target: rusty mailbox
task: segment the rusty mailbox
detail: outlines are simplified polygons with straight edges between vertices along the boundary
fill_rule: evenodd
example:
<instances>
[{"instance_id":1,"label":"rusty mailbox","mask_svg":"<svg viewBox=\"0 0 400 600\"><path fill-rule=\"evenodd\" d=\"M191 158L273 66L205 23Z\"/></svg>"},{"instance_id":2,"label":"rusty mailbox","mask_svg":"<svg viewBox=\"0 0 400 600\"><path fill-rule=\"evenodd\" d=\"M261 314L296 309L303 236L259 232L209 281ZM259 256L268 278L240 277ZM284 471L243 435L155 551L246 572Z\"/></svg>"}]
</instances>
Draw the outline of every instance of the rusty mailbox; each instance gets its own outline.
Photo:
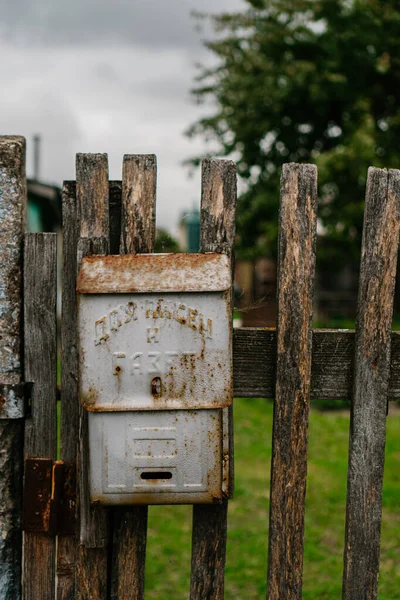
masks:
<instances>
[{"instance_id":1,"label":"rusty mailbox","mask_svg":"<svg viewBox=\"0 0 400 600\"><path fill-rule=\"evenodd\" d=\"M232 402L232 380L231 265L228 257L222 254L141 254L114 256L93 256L82 259L77 282L79 314L80 396L82 405L89 413L90 491L91 501L106 504L184 504L216 502L223 498L227 476L224 456L227 434L222 408Z\"/></svg>"}]
</instances>

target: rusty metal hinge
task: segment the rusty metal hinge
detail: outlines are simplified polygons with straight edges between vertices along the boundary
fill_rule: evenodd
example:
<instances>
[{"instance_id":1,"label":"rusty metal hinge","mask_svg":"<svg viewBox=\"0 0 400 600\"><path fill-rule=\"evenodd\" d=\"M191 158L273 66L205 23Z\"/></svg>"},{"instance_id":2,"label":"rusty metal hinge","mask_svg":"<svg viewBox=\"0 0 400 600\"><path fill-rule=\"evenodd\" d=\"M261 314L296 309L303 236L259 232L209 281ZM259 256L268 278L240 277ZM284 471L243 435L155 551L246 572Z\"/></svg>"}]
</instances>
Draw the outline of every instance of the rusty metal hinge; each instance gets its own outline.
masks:
<instances>
[{"instance_id":1,"label":"rusty metal hinge","mask_svg":"<svg viewBox=\"0 0 400 600\"><path fill-rule=\"evenodd\" d=\"M25 476L22 527L24 531L40 533L51 535L74 535L76 527L76 474L75 465L43 458L28 458L25 462Z\"/></svg>"}]
</instances>

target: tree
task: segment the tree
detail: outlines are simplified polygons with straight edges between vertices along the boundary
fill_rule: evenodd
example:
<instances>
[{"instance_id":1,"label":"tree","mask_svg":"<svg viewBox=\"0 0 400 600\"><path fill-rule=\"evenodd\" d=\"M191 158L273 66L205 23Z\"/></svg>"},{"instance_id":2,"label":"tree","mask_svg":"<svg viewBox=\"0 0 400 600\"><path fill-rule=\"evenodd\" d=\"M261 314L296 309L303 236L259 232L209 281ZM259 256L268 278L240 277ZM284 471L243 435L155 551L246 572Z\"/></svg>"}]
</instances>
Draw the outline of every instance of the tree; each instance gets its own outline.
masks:
<instances>
[{"instance_id":1,"label":"tree","mask_svg":"<svg viewBox=\"0 0 400 600\"><path fill-rule=\"evenodd\" d=\"M180 251L179 243L177 241L170 233L163 229L157 229L155 243L155 252L160 253L175 253Z\"/></svg>"},{"instance_id":2,"label":"tree","mask_svg":"<svg viewBox=\"0 0 400 600\"><path fill-rule=\"evenodd\" d=\"M201 66L194 94L198 101L212 100L214 113L198 121L188 131L189 136L199 135L218 144L217 155L235 157L245 188L239 199L238 228L238 251L240 256L250 258L260 254L273 255L276 249L279 178L282 163L291 161L316 163L319 168L319 219L325 234L319 241L319 258L334 267L345 261L356 264L359 256L367 166L400 167L400 11L395 0L246 0L249 6L245 12L212 17L216 39L204 43L217 60L212 67Z\"/></svg>"}]
</instances>

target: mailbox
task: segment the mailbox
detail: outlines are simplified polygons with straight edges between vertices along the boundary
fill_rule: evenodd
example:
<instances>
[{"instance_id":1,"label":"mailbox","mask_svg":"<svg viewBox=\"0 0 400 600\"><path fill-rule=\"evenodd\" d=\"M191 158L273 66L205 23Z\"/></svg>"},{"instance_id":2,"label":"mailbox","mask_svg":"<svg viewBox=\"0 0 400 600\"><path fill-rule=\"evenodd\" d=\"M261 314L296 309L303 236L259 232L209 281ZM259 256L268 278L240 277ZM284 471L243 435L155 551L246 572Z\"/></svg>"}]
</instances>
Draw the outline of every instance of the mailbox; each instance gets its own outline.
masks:
<instances>
[{"instance_id":1,"label":"mailbox","mask_svg":"<svg viewBox=\"0 0 400 600\"><path fill-rule=\"evenodd\" d=\"M81 263L77 283L79 318L79 383L81 404L89 412L90 492L91 501L103 504L185 504L217 502L223 499L226 464L224 457L224 439L228 436L222 409L232 402L232 380L231 265L227 256L220 254L140 254L142 255L96 256L84 258Z\"/></svg>"}]
</instances>

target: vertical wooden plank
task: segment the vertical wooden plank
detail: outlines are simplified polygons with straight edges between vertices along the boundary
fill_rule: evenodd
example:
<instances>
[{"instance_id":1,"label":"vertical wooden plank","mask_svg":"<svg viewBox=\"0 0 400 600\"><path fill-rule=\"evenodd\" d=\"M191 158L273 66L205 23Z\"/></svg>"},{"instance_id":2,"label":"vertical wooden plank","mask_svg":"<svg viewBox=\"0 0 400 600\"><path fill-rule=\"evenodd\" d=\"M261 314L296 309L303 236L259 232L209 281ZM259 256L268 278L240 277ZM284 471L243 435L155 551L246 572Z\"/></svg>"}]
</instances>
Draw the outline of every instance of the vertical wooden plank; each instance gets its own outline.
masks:
<instances>
[{"instance_id":1,"label":"vertical wooden plank","mask_svg":"<svg viewBox=\"0 0 400 600\"><path fill-rule=\"evenodd\" d=\"M380 537L382 510L382 490L386 429L386 412L390 364L391 330L399 233L400 205L400 171L369 168L364 219L356 331L353 396L351 410L345 548L344 555L343 596L345 600L376 599L378 592Z\"/></svg>"},{"instance_id":2,"label":"vertical wooden plank","mask_svg":"<svg viewBox=\"0 0 400 600\"><path fill-rule=\"evenodd\" d=\"M276 393L274 409L271 473L270 513L267 595L269 600L300 600L302 596L302 583L304 520L307 467L309 398L310 392L313 300L315 260L317 193L317 171L314 165L285 164L282 169L278 256L278 312Z\"/></svg>"},{"instance_id":3,"label":"vertical wooden plank","mask_svg":"<svg viewBox=\"0 0 400 600\"><path fill-rule=\"evenodd\" d=\"M56 323L57 275L56 234L50 233L26 234L24 257L24 346L25 380L33 382L31 405L31 416L25 420L25 442L24 451L25 457L56 459L56 422L57 350ZM25 600L55 599L55 557L56 537L29 532L24 532L23 595Z\"/></svg>"},{"instance_id":4,"label":"vertical wooden plank","mask_svg":"<svg viewBox=\"0 0 400 600\"><path fill-rule=\"evenodd\" d=\"M153 250L155 237L155 212L156 182L157 176L155 155L125 155L123 163L122 201L122 213L120 254L141 252L150 254Z\"/></svg>"},{"instance_id":5,"label":"vertical wooden plank","mask_svg":"<svg viewBox=\"0 0 400 600\"><path fill-rule=\"evenodd\" d=\"M226 499L219 505L194 505L193 510L192 549L190 600L222 600L224 596L224 575L226 551L228 503ZM236 165L231 161L205 159L202 164L201 236L200 252L217 252L224 253L231 257L233 274L233 258L235 231L236 191ZM224 454L229 462L230 480L227 484L227 496L230 492L233 484L233 431L232 414L225 410Z\"/></svg>"},{"instance_id":6,"label":"vertical wooden plank","mask_svg":"<svg viewBox=\"0 0 400 600\"><path fill-rule=\"evenodd\" d=\"M77 326L76 285L76 272L78 231L76 201L76 186L74 181L68 181L63 184L62 198L63 242L63 266L61 336L61 399L60 458L66 462L76 466L79 413L78 382ZM57 600L69 600L75 598L76 542L76 536L59 535L57 549Z\"/></svg>"},{"instance_id":7,"label":"vertical wooden plank","mask_svg":"<svg viewBox=\"0 0 400 600\"><path fill-rule=\"evenodd\" d=\"M115 255L119 254L121 231L121 213L122 181L109 181L109 210L110 232L110 254Z\"/></svg>"},{"instance_id":8,"label":"vertical wooden plank","mask_svg":"<svg viewBox=\"0 0 400 600\"><path fill-rule=\"evenodd\" d=\"M24 228L24 215L26 202L25 149L25 138L10 136L0 136L0 251L1 255L0 268L0 383L10 385L21 383L22 371L20 350L21 346L21 330L20 325L22 301L21 281L22 277L22 243ZM22 537L21 532L23 437L24 424L22 419L14 420L5 419L0 421L0 565L0 597L6 600L19 600L21 596Z\"/></svg>"},{"instance_id":9,"label":"vertical wooden plank","mask_svg":"<svg viewBox=\"0 0 400 600\"><path fill-rule=\"evenodd\" d=\"M108 172L108 162L106 154L77 154L76 159L76 192L77 206L80 224L80 237L85 238L104 237L109 238L109 195Z\"/></svg>"},{"instance_id":10,"label":"vertical wooden plank","mask_svg":"<svg viewBox=\"0 0 400 600\"><path fill-rule=\"evenodd\" d=\"M153 252L155 237L156 179L157 175L155 155L125 155L123 165L122 198L122 213L120 254L128 253ZM113 537L112 566L113 572L112 581L111 598L117 600L143 600L144 596L148 506L134 506L129 508L121 508L113 510Z\"/></svg>"},{"instance_id":11,"label":"vertical wooden plank","mask_svg":"<svg viewBox=\"0 0 400 600\"><path fill-rule=\"evenodd\" d=\"M90 507L88 483L88 413L79 405L79 428L78 437L79 441L77 463L79 482L80 543L78 550L77 573L77 597L81 600L105 600L107 596L108 558L107 554L108 516L104 507ZM109 200L108 163L106 154L78 154L76 161L76 193L80 239L78 243L77 267L81 258L89 254L108 253L109 235Z\"/></svg>"}]
</instances>

